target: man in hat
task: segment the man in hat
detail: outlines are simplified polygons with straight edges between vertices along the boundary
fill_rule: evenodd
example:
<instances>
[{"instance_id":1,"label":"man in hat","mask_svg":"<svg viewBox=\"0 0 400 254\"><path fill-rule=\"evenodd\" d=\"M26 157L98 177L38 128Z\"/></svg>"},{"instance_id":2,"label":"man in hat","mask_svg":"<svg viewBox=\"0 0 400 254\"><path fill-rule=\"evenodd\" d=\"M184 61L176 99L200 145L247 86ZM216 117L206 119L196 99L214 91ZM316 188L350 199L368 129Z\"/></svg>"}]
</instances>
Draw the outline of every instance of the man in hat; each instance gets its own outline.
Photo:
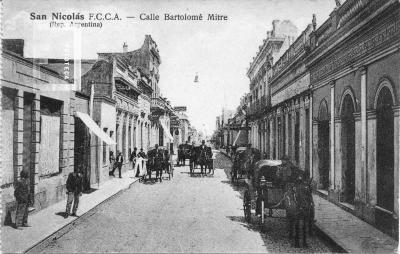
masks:
<instances>
[{"instance_id":1,"label":"man in hat","mask_svg":"<svg viewBox=\"0 0 400 254\"><path fill-rule=\"evenodd\" d=\"M137 154L137 149L135 146L134 149L130 156L130 160L132 163L132 167L136 166L135 165Z\"/></svg>"},{"instance_id":2,"label":"man in hat","mask_svg":"<svg viewBox=\"0 0 400 254\"><path fill-rule=\"evenodd\" d=\"M146 154L143 150L143 148L141 148L139 153L138 156L138 157L145 158L143 159L147 158Z\"/></svg>"},{"instance_id":3,"label":"man in hat","mask_svg":"<svg viewBox=\"0 0 400 254\"><path fill-rule=\"evenodd\" d=\"M162 150L160 149L159 148L158 144L155 144L155 160L154 160L156 172L156 181L157 181L159 177L160 181L161 183L162 181L162 174L164 159L164 154Z\"/></svg>"},{"instance_id":4,"label":"man in hat","mask_svg":"<svg viewBox=\"0 0 400 254\"><path fill-rule=\"evenodd\" d=\"M203 166L204 168L204 172L206 175L207 163L208 157L207 159L208 153L208 148L205 144L205 140L202 140L202 145L200 147L200 152L199 150L200 157L201 174L203 174Z\"/></svg>"},{"instance_id":5,"label":"man in hat","mask_svg":"<svg viewBox=\"0 0 400 254\"><path fill-rule=\"evenodd\" d=\"M79 199L82 194L82 173L81 168L79 172L71 172L68 176L66 184L67 193L67 197L66 212L64 218L68 218L69 215L73 216L77 216L76 212L77 212L78 207L79 203ZM72 214L70 214L72 201L73 203Z\"/></svg>"},{"instance_id":6,"label":"man in hat","mask_svg":"<svg viewBox=\"0 0 400 254\"><path fill-rule=\"evenodd\" d=\"M29 191L29 185L28 174L26 171L22 170L20 174L21 179L15 184L15 189L14 193L16 200L17 204L16 215L15 224L15 228L24 227L28 227L29 225L27 224L28 214Z\"/></svg>"},{"instance_id":7,"label":"man in hat","mask_svg":"<svg viewBox=\"0 0 400 254\"><path fill-rule=\"evenodd\" d=\"M112 176L116 176L114 174L116 168L118 168L119 174L119 178L122 178L121 174L121 170L123 162L123 157L121 152L118 152L118 154L116 158L115 166L111 174Z\"/></svg>"}]
</instances>

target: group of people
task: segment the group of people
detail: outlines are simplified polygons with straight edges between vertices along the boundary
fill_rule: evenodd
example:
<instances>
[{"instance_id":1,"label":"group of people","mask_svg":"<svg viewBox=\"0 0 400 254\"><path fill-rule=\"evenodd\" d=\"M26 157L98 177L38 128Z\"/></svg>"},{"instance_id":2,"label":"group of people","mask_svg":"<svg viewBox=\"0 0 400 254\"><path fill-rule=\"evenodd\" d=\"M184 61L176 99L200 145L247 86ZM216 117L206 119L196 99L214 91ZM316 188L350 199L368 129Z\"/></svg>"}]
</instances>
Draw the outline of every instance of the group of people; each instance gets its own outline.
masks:
<instances>
[{"instance_id":1,"label":"group of people","mask_svg":"<svg viewBox=\"0 0 400 254\"><path fill-rule=\"evenodd\" d=\"M124 161L124 158L121 152L119 150L117 157L114 156L114 152L110 151L109 161L110 163L110 170L109 175L115 177L115 170L118 169L119 174L119 178L122 178L121 173L122 166ZM136 146L130 155L129 161L131 162L133 169L137 171L136 172L135 176L138 177L140 173L140 169L143 168L145 163L141 161L143 163L137 163L139 158L143 159L147 159L147 155L146 154L143 150L143 148L141 148L139 153L137 152L137 148Z\"/></svg>"}]
</instances>

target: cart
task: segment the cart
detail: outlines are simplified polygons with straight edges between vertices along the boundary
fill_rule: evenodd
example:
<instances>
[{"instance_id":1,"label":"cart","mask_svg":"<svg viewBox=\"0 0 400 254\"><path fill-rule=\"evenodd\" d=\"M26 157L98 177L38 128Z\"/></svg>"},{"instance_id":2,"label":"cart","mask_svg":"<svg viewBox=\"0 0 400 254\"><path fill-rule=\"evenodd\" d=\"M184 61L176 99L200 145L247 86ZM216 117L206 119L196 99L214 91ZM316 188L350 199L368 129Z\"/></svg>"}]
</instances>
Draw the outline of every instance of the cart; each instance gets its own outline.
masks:
<instances>
[{"instance_id":1,"label":"cart","mask_svg":"<svg viewBox=\"0 0 400 254\"><path fill-rule=\"evenodd\" d=\"M253 174L249 179L246 179L246 188L243 199L244 216L247 222L251 222L251 213L252 203L255 203L255 208L256 214L260 214L262 219L262 223L264 223L264 217L266 209L270 218L273 214L273 209L282 209L284 208L279 206L277 207L271 208L280 202L286 190L286 182L280 176L282 161L278 160L261 160L255 163Z\"/></svg>"},{"instance_id":2,"label":"cart","mask_svg":"<svg viewBox=\"0 0 400 254\"><path fill-rule=\"evenodd\" d=\"M158 148L162 156L163 157L157 157L156 150L155 148L149 149L148 154L148 159L146 164L147 170L147 174L148 178L144 180L151 180L152 178L152 172L156 172L156 180L160 179L161 182L163 178L163 173L164 173L168 174L168 178L170 181L173 176L173 172L174 170L171 156L170 155L167 148L162 146L159 146Z\"/></svg>"},{"instance_id":3,"label":"cart","mask_svg":"<svg viewBox=\"0 0 400 254\"><path fill-rule=\"evenodd\" d=\"M247 177L252 174L253 169L256 162L261 159L261 154L260 150L253 148L242 147L238 147L236 150L233 160L233 162L231 172L231 181L234 182L244 178L245 177Z\"/></svg>"}]
</instances>

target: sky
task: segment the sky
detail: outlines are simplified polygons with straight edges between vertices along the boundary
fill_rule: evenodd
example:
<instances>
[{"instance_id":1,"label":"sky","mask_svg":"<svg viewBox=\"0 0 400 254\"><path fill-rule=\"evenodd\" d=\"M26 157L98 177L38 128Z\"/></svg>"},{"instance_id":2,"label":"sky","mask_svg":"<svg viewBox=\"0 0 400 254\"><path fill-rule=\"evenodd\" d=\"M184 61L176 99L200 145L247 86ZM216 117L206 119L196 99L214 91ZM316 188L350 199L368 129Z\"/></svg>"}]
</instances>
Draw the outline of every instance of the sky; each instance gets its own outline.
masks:
<instances>
[{"instance_id":1,"label":"sky","mask_svg":"<svg viewBox=\"0 0 400 254\"><path fill-rule=\"evenodd\" d=\"M122 46L125 41L128 45L128 50L134 50L141 47L146 34L150 34L158 46L161 58L159 87L162 95L168 98L173 106L187 106L187 113L192 125L210 135L214 129L216 116L220 115L223 107L234 109L239 105L240 99L249 89L249 80L246 73L252 59L256 54L267 32L272 29L272 20L291 20L301 33L312 20L312 14L316 14L318 27L326 20L335 6L335 0L249 0L245 1L233 0L104 0L97 1L69 0L34 0L30 1L14 0L4 0L3 5L3 38L21 38L25 40L25 56L39 58L71 58L79 51L83 59L97 59L97 52L122 52ZM52 12L60 12L64 14L79 13L84 14L87 22L89 13L106 13L117 14L121 20L103 21L103 28L81 28L81 41L73 43L74 33L68 28L50 28L50 17ZM163 21L164 13L175 14L219 14L228 16L228 21ZM160 15L160 21L140 20L140 13ZM30 20L31 13L48 15L48 20ZM193 83L197 72L199 77L199 83ZM80 45L79 50L74 51L75 45ZM131 15L135 18L125 18Z\"/></svg>"}]
</instances>

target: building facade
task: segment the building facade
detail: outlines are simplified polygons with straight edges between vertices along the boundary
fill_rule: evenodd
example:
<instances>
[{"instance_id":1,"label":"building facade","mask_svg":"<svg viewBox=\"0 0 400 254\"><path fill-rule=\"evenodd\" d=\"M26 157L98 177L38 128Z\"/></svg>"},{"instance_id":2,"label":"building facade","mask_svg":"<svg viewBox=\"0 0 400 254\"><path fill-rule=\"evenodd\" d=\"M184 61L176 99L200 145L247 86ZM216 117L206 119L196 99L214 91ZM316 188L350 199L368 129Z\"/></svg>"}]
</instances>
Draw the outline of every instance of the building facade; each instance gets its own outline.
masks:
<instances>
[{"instance_id":1,"label":"building facade","mask_svg":"<svg viewBox=\"0 0 400 254\"><path fill-rule=\"evenodd\" d=\"M75 95L71 84L67 82L56 72L50 69L36 65L30 60L24 57L23 52L24 41L20 40L9 40L3 44L2 55L2 80L1 95L2 129L2 181L1 186L2 190L3 224L11 219L11 215L15 210L14 185L19 178L22 170L27 172L29 176L29 189L30 193L29 202L30 210L35 209L39 210L64 199L66 191L65 184L68 174L74 170L74 105ZM16 48L7 48L8 42Z\"/></svg>"},{"instance_id":2,"label":"building facade","mask_svg":"<svg viewBox=\"0 0 400 254\"><path fill-rule=\"evenodd\" d=\"M400 59L399 47L400 43L400 3L396 1L358 1L350 0L339 6L331 13L330 18L312 34L312 52L308 60L312 93L313 140L312 167L313 178L321 191L326 193L330 201L347 207L360 217L392 235L397 235L398 215L398 197L400 125L399 95L400 81L399 73Z\"/></svg>"},{"instance_id":3,"label":"building facade","mask_svg":"<svg viewBox=\"0 0 400 254\"><path fill-rule=\"evenodd\" d=\"M270 98L271 99L269 82L268 80L271 75L271 69L273 65L280 57L296 38L297 34L297 28L291 21L285 20L284 21L274 20L272 24L272 30L267 32L267 38L263 40L263 44L259 48L259 50L251 63L246 75L250 78L247 114L248 124L250 128L248 140L252 145L253 147L259 149L264 155L269 149L269 143L267 139L267 133L269 122L266 116L267 111L271 104Z\"/></svg>"},{"instance_id":4,"label":"building facade","mask_svg":"<svg viewBox=\"0 0 400 254\"><path fill-rule=\"evenodd\" d=\"M267 117L262 124L263 130L267 136L262 143L266 145L265 150L269 158L274 159L279 159L283 157L287 157L303 170L309 170L310 134L309 123L310 125L310 93L309 89L310 81L310 76L304 60L310 49L310 36L314 27L310 24L275 63L270 70L270 75L268 83L271 98L270 107L268 110Z\"/></svg>"},{"instance_id":5,"label":"building facade","mask_svg":"<svg viewBox=\"0 0 400 254\"><path fill-rule=\"evenodd\" d=\"M287 48L283 47L284 36L273 36L275 32L270 32L253 61L247 74L250 79L250 91L246 113L250 126L249 142L262 151L267 158L276 159L286 156L312 177L316 192L327 199L396 238L398 237L398 219L400 136L400 78L399 74L400 58L399 48L400 42L399 24L400 2L393 0L384 1L374 0L349 0L341 4L337 0L337 5L325 22L317 28L315 15L311 23L297 38L287 37Z\"/></svg>"}]
</instances>

